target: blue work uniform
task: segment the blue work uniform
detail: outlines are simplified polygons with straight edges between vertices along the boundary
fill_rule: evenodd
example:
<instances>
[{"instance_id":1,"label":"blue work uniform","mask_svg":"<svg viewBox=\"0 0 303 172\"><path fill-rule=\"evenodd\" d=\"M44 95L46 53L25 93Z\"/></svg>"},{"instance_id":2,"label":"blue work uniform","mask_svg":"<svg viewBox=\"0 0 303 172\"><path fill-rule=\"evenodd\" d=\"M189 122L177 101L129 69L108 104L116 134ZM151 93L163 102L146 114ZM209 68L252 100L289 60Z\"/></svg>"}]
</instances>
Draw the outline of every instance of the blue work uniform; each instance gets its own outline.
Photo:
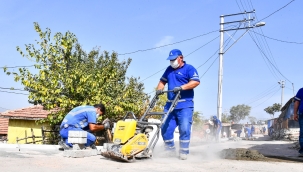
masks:
<instances>
[{"instance_id":1,"label":"blue work uniform","mask_svg":"<svg viewBox=\"0 0 303 172\"><path fill-rule=\"evenodd\" d=\"M88 131L89 129L89 123L91 123L95 124L97 120L97 114L95 108L92 106L78 106L70 111L65 117L62 122L60 126L60 134L66 144L72 147L72 144L68 143L68 131ZM84 146L89 146L95 143L96 137L92 134L88 132L87 133L87 142Z\"/></svg>"},{"instance_id":2,"label":"blue work uniform","mask_svg":"<svg viewBox=\"0 0 303 172\"><path fill-rule=\"evenodd\" d=\"M252 137L251 136L251 129L247 127L245 128L246 138Z\"/></svg>"},{"instance_id":3,"label":"blue work uniform","mask_svg":"<svg viewBox=\"0 0 303 172\"><path fill-rule=\"evenodd\" d=\"M174 132L176 127L178 126L180 137L179 135L180 148L179 152L183 154L189 154L189 145L190 141L191 129L193 119L192 119L194 108L194 104L193 100L194 96L194 89L189 90L182 90L180 93L181 97L178 103L175 108L168 116L166 122L162 125L161 131L162 137L165 143L166 150L175 150L174 139ZM185 61L183 66L177 69L175 69L170 66L166 69L160 80L161 81L168 84L168 90L172 90L176 87L179 87L191 81L191 80L200 82L197 70L191 65L187 64ZM167 95L168 100L164 108L164 111L167 112L171 105L172 101L175 97L175 93L171 92L168 92Z\"/></svg>"},{"instance_id":4,"label":"blue work uniform","mask_svg":"<svg viewBox=\"0 0 303 172\"><path fill-rule=\"evenodd\" d=\"M251 135L252 137L255 131L255 128L252 124L251 129Z\"/></svg>"},{"instance_id":5,"label":"blue work uniform","mask_svg":"<svg viewBox=\"0 0 303 172\"><path fill-rule=\"evenodd\" d=\"M222 128L222 124L220 120L219 119L215 119L214 121L213 119L214 125L215 130L216 128L215 135L215 139L218 140L220 136L220 133Z\"/></svg>"},{"instance_id":6,"label":"blue work uniform","mask_svg":"<svg viewBox=\"0 0 303 172\"><path fill-rule=\"evenodd\" d=\"M294 99L296 100L294 101L299 101L300 103L298 108L298 112L299 120L298 120L300 128L299 139L300 146L299 153L302 154L303 154L303 103L301 103L301 100L303 100L303 88L301 88L297 93Z\"/></svg>"}]
</instances>

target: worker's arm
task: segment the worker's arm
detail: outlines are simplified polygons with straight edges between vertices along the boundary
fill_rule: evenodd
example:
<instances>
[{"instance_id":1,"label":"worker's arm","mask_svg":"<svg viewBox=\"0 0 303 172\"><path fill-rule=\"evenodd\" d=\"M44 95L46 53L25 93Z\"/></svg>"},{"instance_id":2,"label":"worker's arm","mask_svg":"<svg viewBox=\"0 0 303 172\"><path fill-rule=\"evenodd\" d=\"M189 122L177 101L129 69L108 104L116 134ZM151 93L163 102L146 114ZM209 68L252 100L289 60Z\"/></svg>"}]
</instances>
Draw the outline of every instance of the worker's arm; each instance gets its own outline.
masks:
<instances>
[{"instance_id":1,"label":"worker's arm","mask_svg":"<svg viewBox=\"0 0 303 172\"><path fill-rule=\"evenodd\" d=\"M298 110L300 103L300 101L295 101L294 104L294 120L297 121L298 121Z\"/></svg>"},{"instance_id":2,"label":"worker's arm","mask_svg":"<svg viewBox=\"0 0 303 172\"><path fill-rule=\"evenodd\" d=\"M89 130L93 132L104 130L104 125L100 125L92 123L89 123Z\"/></svg>"},{"instance_id":3,"label":"worker's arm","mask_svg":"<svg viewBox=\"0 0 303 172\"><path fill-rule=\"evenodd\" d=\"M192 89L196 87L200 84L200 82L192 80L191 79L189 83L188 81L188 83L181 86L182 90L188 90Z\"/></svg>"},{"instance_id":4,"label":"worker's arm","mask_svg":"<svg viewBox=\"0 0 303 172\"><path fill-rule=\"evenodd\" d=\"M163 90L165 86L166 82L160 81L159 82L156 90Z\"/></svg>"}]
</instances>

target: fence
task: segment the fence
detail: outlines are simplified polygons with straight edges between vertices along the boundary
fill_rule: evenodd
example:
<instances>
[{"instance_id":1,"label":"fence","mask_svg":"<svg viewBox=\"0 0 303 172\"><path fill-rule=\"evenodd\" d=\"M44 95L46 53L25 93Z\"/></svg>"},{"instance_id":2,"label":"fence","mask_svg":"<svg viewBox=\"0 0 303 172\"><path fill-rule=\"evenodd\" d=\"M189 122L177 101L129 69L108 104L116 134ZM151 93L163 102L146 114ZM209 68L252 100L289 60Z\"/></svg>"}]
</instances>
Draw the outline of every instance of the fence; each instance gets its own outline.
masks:
<instances>
[{"instance_id":1,"label":"fence","mask_svg":"<svg viewBox=\"0 0 303 172\"><path fill-rule=\"evenodd\" d=\"M27 130L25 130L25 137L23 138L16 137L16 139L17 145L21 140L25 140L25 144L35 144L39 142L42 142L42 144L51 144L58 143L58 141L60 140L59 133L59 129L58 131L55 126L55 129L51 130L46 129L43 125L41 128L41 130L42 136L35 136L33 129L32 127L31 130L31 136L28 136L27 134ZM32 141L27 141L30 140Z\"/></svg>"}]
</instances>

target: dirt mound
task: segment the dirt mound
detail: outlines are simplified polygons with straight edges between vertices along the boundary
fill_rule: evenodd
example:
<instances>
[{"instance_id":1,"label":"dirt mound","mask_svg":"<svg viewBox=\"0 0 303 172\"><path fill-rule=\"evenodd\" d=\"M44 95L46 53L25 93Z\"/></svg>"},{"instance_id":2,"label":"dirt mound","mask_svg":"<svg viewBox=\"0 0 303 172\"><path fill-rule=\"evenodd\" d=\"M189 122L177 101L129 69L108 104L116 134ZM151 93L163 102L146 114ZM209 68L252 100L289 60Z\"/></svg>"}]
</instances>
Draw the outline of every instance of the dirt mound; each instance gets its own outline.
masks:
<instances>
[{"instance_id":1,"label":"dirt mound","mask_svg":"<svg viewBox=\"0 0 303 172\"><path fill-rule=\"evenodd\" d=\"M220 157L225 159L240 160L253 160L258 161L263 160L266 158L256 150L251 150L242 148L238 148L234 149L228 148L230 149L225 149L220 152Z\"/></svg>"}]
</instances>

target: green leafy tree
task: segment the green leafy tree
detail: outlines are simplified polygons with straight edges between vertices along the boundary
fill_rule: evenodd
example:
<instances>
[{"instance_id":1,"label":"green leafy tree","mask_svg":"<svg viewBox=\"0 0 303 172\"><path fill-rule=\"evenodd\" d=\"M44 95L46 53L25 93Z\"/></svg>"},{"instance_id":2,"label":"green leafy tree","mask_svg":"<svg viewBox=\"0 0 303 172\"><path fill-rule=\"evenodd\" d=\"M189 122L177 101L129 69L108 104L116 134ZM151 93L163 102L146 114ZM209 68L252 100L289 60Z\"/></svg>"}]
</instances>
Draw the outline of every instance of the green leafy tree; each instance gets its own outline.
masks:
<instances>
[{"instance_id":1,"label":"green leafy tree","mask_svg":"<svg viewBox=\"0 0 303 172\"><path fill-rule=\"evenodd\" d=\"M198 130L199 131L203 129L204 122L204 118L202 113L197 111L196 110L193 114L193 128L194 130Z\"/></svg>"},{"instance_id":2,"label":"green leafy tree","mask_svg":"<svg viewBox=\"0 0 303 172\"><path fill-rule=\"evenodd\" d=\"M68 31L64 34L58 32L52 38L50 28L43 32L38 24L34 22L34 27L41 40L35 41L36 45L32 44L25 45L25 53L19 46L17 49L23 57L26 57L36 62L35 66L36 70L31 71L27 68L19 68L19 71L13 73L4 68L4 70L8 75L12 74L16 82L20 81L21 83L29 93L28 99L30 103L43 105L46 110L56 109L60 110L52 113L46 120L53 124L59 123L68 112L73 108L80 105L91 105L101 102L106 105L106 117L113 119L118 119L125 115L125 111L132 111L139 114L144 105L144 101L147 99L147 95L143 92L144 88L143 84L138 82L138 78L131 77L127 79L126 75L127 69L131 62L131 59L129 59L119 62L116 52L110 53L106 51L102 52L96 48L87 53L83 50L74 34Z\"/></svg>"},{"instance_id":3,"label":"green leafy tree","mask_svg":"<svg viewBox=\"0 0 303 172\"><path fill-rule=\"evenodd\" d=\"M253 124L253 125L257 123L257 121L258 121L256 117L250 116L248 116L248 118L251 124Z\"/></svg>"},{"instance_id":4,"label":"green leafy tree","mask_svg":"<svg viewBox=\"0 0 303 172\"><path fill-rule=\"evenodd\" d=\"M277 103L274 103L273 105L266 108L263 110L265 111L269 114L272 115L273 119L274 117L275 112L279 112L281 108L281 104Z\"/></svg>"},{"instance_id":5,"label":"green leafy tree","mask_svg":"<svg viewBox=\"0 0 303 172\"><path fill-rule=\"evenodd\" d=\"M227 123L231 122L230 115L229 115L226 113L222 113L221 120L222 123Z\"/></svg>"},{"instance_id":6,"label":"green leafy tree","mask_svg":"<svg viewBox=\"0 0 303 172\"><path fill-rule=\"evenodd\" d=\"M242 104L243 105L239 105L231 107L230 112L231 116L230 114L230 119L236 123L237 123L241 120L245 119L248 115L249 116L251 108L250 106Z\"/></svg>"}]
</instances>

